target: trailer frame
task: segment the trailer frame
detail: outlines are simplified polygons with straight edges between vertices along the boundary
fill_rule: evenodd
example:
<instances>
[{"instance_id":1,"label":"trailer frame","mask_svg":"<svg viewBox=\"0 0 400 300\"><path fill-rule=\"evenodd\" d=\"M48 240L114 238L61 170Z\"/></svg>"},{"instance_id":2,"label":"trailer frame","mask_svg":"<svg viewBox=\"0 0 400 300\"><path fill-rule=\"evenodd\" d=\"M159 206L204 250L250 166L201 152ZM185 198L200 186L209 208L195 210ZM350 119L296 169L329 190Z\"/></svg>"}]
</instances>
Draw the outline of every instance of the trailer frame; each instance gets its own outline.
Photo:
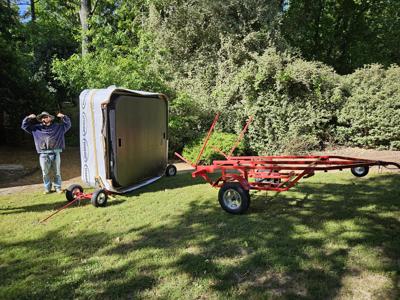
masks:
<instances>
[{"instance_id":1,"label":"trailer frame","mask_svg":"<svg viewBox=\"0 0 400 300\"><path fill-rule=\"evenodd\" d=\"M220 204L225 211L234 214L240 214L245 212L249 208L250 200L250 190L283 192L288 190L294 186L303 178L308 178L314 175L318 171L322 171L326 172L336 170L350 169L353 175L357 177L362 177L367 175L370 167L375 166L384 167L393 166L400 170L400 164L393 162L366 159L334 155L307 155L297 156L293 155L271 156L232 156L235 149L239 144L253 118L250 117L228 155L217 148L214 149L226 158L223 160L214 160L211 165L199 165L202 154L211 136L220 114L217 114L209 130L195 163L191 162L178 153L174 152L176 156L196 169L192 173L192 178L201 177L213 187L220 188L219 195L219 200ZM217 179L213 179L208 175L216 173L222 173Z\"/></svg>"}]
</instances>

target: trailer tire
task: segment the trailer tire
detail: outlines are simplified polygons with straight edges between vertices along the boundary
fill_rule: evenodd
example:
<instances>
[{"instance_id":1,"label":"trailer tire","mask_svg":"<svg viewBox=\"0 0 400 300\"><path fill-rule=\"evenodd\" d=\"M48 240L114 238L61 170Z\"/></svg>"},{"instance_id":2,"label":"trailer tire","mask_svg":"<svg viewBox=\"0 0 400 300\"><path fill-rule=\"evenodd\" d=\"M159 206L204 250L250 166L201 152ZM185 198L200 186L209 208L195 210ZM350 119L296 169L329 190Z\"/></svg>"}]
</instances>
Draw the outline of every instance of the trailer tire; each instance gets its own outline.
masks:
<instances>
[{"instance_id":1,"label":"trailer tire","mask_svg":"<svg viewBox=\"0 0 400 300\"><path fill-rule=\"evenodd\" d=\"M83 191L83 189L81 185L77 184L71 184L65 191L65 195L68 202L69 202L73 201L76 197L76 195L78 192L82 193Z\"/></svg>"},{"instance_id":2,"label":"trailer tire","mask_svg":"<svg viewBox=\"0 0 400 300\"><path fill-rule=\"evenodd\" d=\"M219 191L218 198L220 204L223 209L227 212L233 214L241 214L247 211L249 207L250 203L250 196L249 192L243 189L239 182L228 182L223 184Z\"/></svg>"},{"instance_id":3,"label":"trailer tire","mask_svg":"<svg viewBox=\"0 0 400 300\"><path fill-rule=\"evenodd\" d=\"M92 205L96 207L104 207L108 204L107 203L108 196L104 189L98 189L100 190L95 190L92 195L91 200Z\"/></svg>"},{"instance_id":4,"label":"trailer tire","mask_svg":"<svg viewBox=\"0 0 400 300\"><path fill-rule=\"evenodd\" d=\"M168 165L165 171L165 175L168 177L175 176L177 173L177 168L173 165Z\"/></svg>"},{"instance_id":5,"label":"trailer tire","mask_svg":"<svg viewBox=\"0 0 400 300\"><path fill-rule=\"evenodd\" d=\"M369 171L369 166L362 166L358 167L355 167L351 168L351 171L354 176L359 177L363 177L367 175Z\"/></svg>"}]
</instances>

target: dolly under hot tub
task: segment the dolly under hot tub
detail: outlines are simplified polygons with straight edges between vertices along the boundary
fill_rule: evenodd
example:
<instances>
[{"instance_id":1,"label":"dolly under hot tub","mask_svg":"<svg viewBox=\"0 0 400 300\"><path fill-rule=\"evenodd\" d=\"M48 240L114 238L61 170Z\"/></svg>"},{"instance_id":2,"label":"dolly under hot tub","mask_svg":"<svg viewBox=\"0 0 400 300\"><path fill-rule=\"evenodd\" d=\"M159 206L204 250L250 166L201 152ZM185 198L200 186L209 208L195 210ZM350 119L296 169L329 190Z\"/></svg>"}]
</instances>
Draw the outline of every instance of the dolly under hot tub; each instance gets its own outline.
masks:
<instances>
[{"instance_id":1,"label":"dolly under hot tub","mask_svg":"<svg viewBox=\"0 0 400 300\"><path fill-rule=\"evenodd\" d=\"M147 92L114 87L110 87L106 89L92 89L84 90L80 96L80 135L81 169L82 180L88 185L96 188L95 192L88 194L83 193L83 189L80 185L74 184L67 188L66 195L68 201L90 198L94 206L105 206L107 202L107 196L111 193L126 193L151 183L164 176L173 176L177 173L174 165L168 165L168 99L164 94Z\"/></svg>"}]
</instances>

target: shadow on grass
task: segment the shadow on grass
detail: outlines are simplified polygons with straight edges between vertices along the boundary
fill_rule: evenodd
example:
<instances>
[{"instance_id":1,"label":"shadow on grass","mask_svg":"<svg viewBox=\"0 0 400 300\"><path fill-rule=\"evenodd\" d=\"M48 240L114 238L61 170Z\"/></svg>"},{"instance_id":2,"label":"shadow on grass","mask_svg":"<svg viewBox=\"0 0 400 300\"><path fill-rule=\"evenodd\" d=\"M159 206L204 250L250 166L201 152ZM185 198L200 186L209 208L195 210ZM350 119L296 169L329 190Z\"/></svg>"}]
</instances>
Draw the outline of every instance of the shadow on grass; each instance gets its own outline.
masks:
<instances>
[{"instance_id":1,"label":"shadow on grass","mask_svg":"<svg viewBox=\"0 0 400 300\"><path fill-rule=\"evenodd\" d=\"M388 215L391 211L400 211L399 176L382 175L371 180L351 181L347 184L303 183L294 193L280 194L265 198L262 193L252 195L252 204L248 214L237 216L229 215L221 210L216 199L192 200L189 209L173 216L163 225L133 226L122 230L116 235L127 236L134 231L136 237L116 243L112 240L116 237L105 233L91 233L85 232L77 237L69 237L59 231L51 232L39 239L15 243L1 243L0 248L5 251L13 248L16 256L4 258L0 266L1 286L6 287L16 281L23 282L11 292L4 288L3 297L11 294L16 298L46 298L50 295L55 298L141 298L144 291L155 290L164 283L160 279L160 274L187 274L192 282L210 282L204 291L205 296L219 295L224 298L266 298L329 299L338 297L344 276L352 272L349 268L349 253L353 247L362 246L381 251L381 256L385 260L384 271L392 275L393 285L384 293L384 298L395 299L399 297L400 224L399 220ZM150 264L142 261L136 254L143 250L156 251L165 257L175 257L171 262ZM122 262L112 267L94 267L95 261L90 258L100 254ZM179 177L159 182L151 186L158 190L173 188L175 179L183 186L187 181ZM356 232L352 232L343 224L348 221L356 224ZM131 195L144 192L152 187L147 187ZM330 228L330 223L339 224ZM48 283L40 284L44 280Z\"/></svg>"},{"instance_id":2,"label":"shadow on grass","mask_svg":"<svg viewBox=\"0 0 400 300\"><path fill-rule=\"evenodd\" d=\"M7 215L24 213L29 212L38 212L51 211L55 211L63 207L68 204L68 200L63 200L65 201L60 201L56 202L48 203L37 204L24 206L9 207L3 208L0 207L0 215ZM87 199L79 201L64 209L68 210L72 209L86 206L91 204L91 199ZM127 200L121 199L114 199L106 204L109 206L113 206L121 204Z\"/></svg>"},{"instance_id":3,"label":"shadow on grass","mask_svg":"<svg viewBox=\"0 0 400 300\"><path fill-rule=\"evenodd\" d=\"M162 191L176 189L183 187L198 185L204 183L199 179L193 180L188 173L183 173L173 177L164 177L154 183L129 193L123 194L123 196L131 197L140 195L144 193ZM61 194L59 199L64 199L66 200L49 203L43 203L31 205L18 206L12 207L0 207L0 215L18 214L28 212L38 212L43 211L56 210L62 207L68 203L66 199L64 194ZM117 194L112 194L112 199L108 200L107 206L112 206L120 204L128 200L122 198ZM91 204L90 199L85 199L74 204L66 209L70 209Z\"/></svg>"},{"instance_id":4,"label":"shadow on grass","mask_svg":"<svg viewBox=\"0 0 400 300\"><path fill-rule=\"evenodd\" d=\"M59 231L50 231L40 239L11 243L0 243L0 247L4 251L14 248L14 257L10 257L7 261L3 261L0 267L1 286L5 287L19 281L18 287L11 291L2 288L0 292L0 298L5 299L60 299L85 298L89 297L91 289L95 290L94 294L99 298L108 297L121 297L127 293L133 297L142 290L150 288L157 282L153 277L139 272L132 276L128 276L131 265L119 266L104 272L91 272L96 263L92 258L98 250L113 242L109 235L101 233L82 233L78 236L66 237ZM78 289L89 282L87 287L89 293L84 289ZM118 287L114 280L120 283Z\"/></svg>"},{"instance_id":5,"label":"shadow on grass","mask_svg":"<svg viewBox=\"0 0 400 300\"><path fill-rule=\"evenodd\" d=\"M183 251L178 260L169 267L189 274L195 280L208 279L215 283L211 288L226 295L250 298L266 296L305 299L317 299L332 298L338 295L345 275L353 272L348 268L349 251L354 247L361 245L373 249L380 249L386 261L384 270L393 274L393 287L383 294L389 298L400 296L398 284L400 268L398 264L400 244L400 221L384 214L400 208L399 186L400 180L398 176L383 175L368 181L352 181L348 184L331 184L305 183L297 189L302 198L298 199L291 194L280 194L273 197L254 196L249 214L239 216L225 214L219 207L200 204L193 200L190 210L174 219L171 226L153 227L140 230L141 238L133 242L117 246L110 250L108 254L125 256L138 249L159 249L170 252ZM329 223L350 221L355 223L358 231L354 235L344 226L330 230ZM339 239L340 243L332 247L331 242ZM238 261L233 265L228 261Z\"/></svg>"},{"instance_id":6,"label":"shadow on grass","mask_svg":"<svg viewBox=\"0 0 400 300\"><path fill-rule=\"evenodd\" d=\"M23 213L30 212L39 212L52 210L56 210L67 204L67 202L65 201L57 201L59 202L49 203L39 204L23 206L0 208L0 215L6 215Z\"/></svg>"},{"instance_id":7,"label":"shadow on grass","mask_svg":"<svg viewBox=\"0 0 400 300\"><path fill-rule=\"evenodd\" d=\"M203 180L199 178L193 179L188 171L185 173L181 173L171 177L163 177L151 184L138 189L128 193L124 194L129 197L132 196L138 196L145 193L163 191L177 189L184 187L194 186L197 185L204 184Z\"/></svg>"}]
</instances>

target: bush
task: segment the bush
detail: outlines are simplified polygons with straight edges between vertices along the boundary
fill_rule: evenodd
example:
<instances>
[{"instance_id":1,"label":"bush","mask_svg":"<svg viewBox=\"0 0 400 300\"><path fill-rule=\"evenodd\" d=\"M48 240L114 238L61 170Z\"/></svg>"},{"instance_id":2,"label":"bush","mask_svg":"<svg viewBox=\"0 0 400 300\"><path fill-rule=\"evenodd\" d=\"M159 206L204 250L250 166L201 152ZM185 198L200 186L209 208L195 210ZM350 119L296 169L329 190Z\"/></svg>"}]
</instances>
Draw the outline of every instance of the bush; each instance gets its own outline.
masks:
<instances>
[{"instance_id":1,"label":"bush","mask_svg":"<svg viewBox=\"0 0 400 300\"><path fill-rule=\"evenodd\" d=\"M346 76L346 83L351 94L339 114L340 125L338 129L338 135L341 142L350 146L399 150L400 146L400 66L393 66L386 70L380 65L371 65L364 68L356 70L353 74Z\"/></svg>"},{"instance_id":2,"label":"bush","mask_svg":"<svg viewBox=\"0 0 400 300\"><path fill-rule=\"evenodd\" d=\"M211 137L204 151L199 163L202 164L211 164L213 160L224 159L224 156L214 149L215 146L217 148L225 154L229 154L237 139L237 136L233 134L221 132L214 132ZM198 139L189 145L184 148L183 156L194 164L203 145L206 135L199 139ZM242 155L244 152L244 145L243 140L238 146L234 152L234 155Z\"/></svg>"},{"instance_id":3,"label":"bush","mask_svg":"<svg viewBox=\"0 0 400 300\"><path fill-rule=\"evenodd\" d=\"M222 125L225 131L240 128L239 122L244 119L245 115L254 115L254 122L249 126L248 142L252 151L259 154L298 153L322 148L335 139L335 134L337 122L337 112L345 101L344 92L340 78L330 67L318 62L308 62L301 59L277 52L274 48L269 48L262 55L256 56L239 69L233 79L222 84L214 94L221 99L219 103L226 103L225 111L229 112L230 116Z\"/></svg>"},{"instance_id":4,"label":"bush","mask_svg":"<svg viewBox=\"0 0 400 300\"><path fill-rule=\"evenodd\" d=\"M186 94L181 94L170 101L169 112L169 158L173 157L173 152L182 152L185 145L192 142L200 137L206 126L209 126L210 120L207 113L201 111L201 110L191 98Z\"/></svg>"}]
</instances>

